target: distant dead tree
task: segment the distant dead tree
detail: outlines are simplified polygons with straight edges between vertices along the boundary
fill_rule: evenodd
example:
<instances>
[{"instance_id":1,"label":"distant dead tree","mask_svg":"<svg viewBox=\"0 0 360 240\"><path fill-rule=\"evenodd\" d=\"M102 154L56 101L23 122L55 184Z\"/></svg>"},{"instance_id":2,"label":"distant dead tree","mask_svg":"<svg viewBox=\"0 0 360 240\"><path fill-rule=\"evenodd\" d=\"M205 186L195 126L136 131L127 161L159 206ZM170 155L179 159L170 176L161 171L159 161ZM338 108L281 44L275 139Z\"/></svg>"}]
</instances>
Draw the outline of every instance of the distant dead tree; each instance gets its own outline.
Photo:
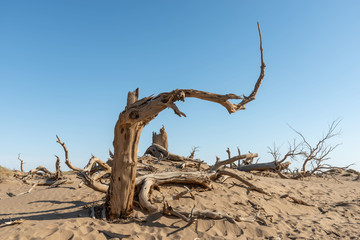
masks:
<instances>
[{"instance_id":1,"label":"distant dead tree","mask_svg":"<svg viewBox=\"0 0 360 240\"><path fill-rule=\"evenodd\" d=\"M191 154L190 152L189 158L193 159L195 155L196 151L197 152L199 148L198 146L194 146L193 148L192 146Z\"/></svg>"},{"instance_id":2,"label":"distant dead tree","mask_svg":"<svg viewBox=\"0 0 360 240\"><path fill-rule=\"evenodd\" d=\"M295 131L296 134L300 136L301 140L298 144L295 138L292 143L289 143L288 151L283 157L278 149L274 144L273 148L269 148L269 153L273 156L274 160L278 165L282 164L285 160L289 159L293 161L295 160L302 163L301 169L296 173L289 177L280 172L283 169L278 169L279 175L283 178L290 178L297 179L313 175L313 174L322 170L327 170L333 168L333 167L325 162L330 159L329 154L341 144L332 145L328 143L330 139L340 134L336 130L340 122L339 120L334 120L329 126L327 131L319 141L315 145L310 144L303 134L291 127L291 129Z\"/></svg>"},{"instance_id":3,"label":"distant dead tree","mask_svg":"<svg viewBox=\"0 0 360 240\"><path fill-rule=\"evenodd\" d=\"M23 165L24 163L22 159L21 160L21 155L19 152L18 157L19 162L20 160L20 170L23 174L24 172Z\"/></svg>"}]
</instances>

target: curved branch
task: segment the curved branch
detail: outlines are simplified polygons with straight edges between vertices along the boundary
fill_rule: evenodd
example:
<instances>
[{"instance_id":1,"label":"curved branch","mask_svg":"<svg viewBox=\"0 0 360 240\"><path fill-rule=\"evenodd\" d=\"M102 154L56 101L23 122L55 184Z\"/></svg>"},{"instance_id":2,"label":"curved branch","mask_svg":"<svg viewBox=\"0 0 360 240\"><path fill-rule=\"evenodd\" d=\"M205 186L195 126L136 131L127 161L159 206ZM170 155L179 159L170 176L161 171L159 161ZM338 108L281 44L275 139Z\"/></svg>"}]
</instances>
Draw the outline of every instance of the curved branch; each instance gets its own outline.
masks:
<instances>
[{"instance_id":1,"label":"curved branch","mask_svg":"<svg viewBox=\"0 0 360 240\"><path fill-rule=\"evenodd\" d=\"M129 100L125 110L119 115L119 120L123 125L128 123L132 124L143 121L146 124L154 118L159 113L168 107L174 110L175 114L186 117L186 115L178 109L178 108L174 103L178 101L184 101L188 97L201 99L207 101L218 103L227 109L230 114L238 111L246 109L246 104L254 100L264 78L266 65L263 58L262 38L259 23L257 23L258 27L260 42L261 64L260 73L253 90L249 96L240 96L231 93L223 95L221 94L211 93L203 91L191 89L177 89L170 92L162 93L154 97L150 96L133 102ZM228 100L234 100L243 99L239 104L233 104ZM138 97L138 88L136 91Z\"/></svg>"},{"instance_id":2,"label":"curved branch","mask_svg":"<svg viewBox=\"0 0 360 240\"><path fill-rule=\"evenodd\" d=\"M75 166L73 166L69 160L67 147L66 147L65 143L62 142L60 138L56 134L57 139L57 143L58 143L63 147L65 154L65 162L67 166L71 169L75 171L84 171L84 169L79 168Z\"/></svg>"},{"instance_id":3,"label":"curved branch","mask_svg":"<svg viewBox=\"0 0 360 240\"><path fill-rule=\"evenodd\" d=\"M98 179L102 176L106 174L111 173L111 167L98 158L94 156L93 155L84 169L74 166L70 161L68 155L68 151L66 146L64 142L62 142L60 138L56 135L57 139L57 143L58 143L63 147L65 154L65 162L68 167L79 174L79 175L84 181L85 185L93 189L93 190L106 193L108 189L108 185L100 183L101 182L95 181ZM90 176L90 172L95 164L97 164L105 169L106 170L92 177Z\"/></svg>"}]
</instances>

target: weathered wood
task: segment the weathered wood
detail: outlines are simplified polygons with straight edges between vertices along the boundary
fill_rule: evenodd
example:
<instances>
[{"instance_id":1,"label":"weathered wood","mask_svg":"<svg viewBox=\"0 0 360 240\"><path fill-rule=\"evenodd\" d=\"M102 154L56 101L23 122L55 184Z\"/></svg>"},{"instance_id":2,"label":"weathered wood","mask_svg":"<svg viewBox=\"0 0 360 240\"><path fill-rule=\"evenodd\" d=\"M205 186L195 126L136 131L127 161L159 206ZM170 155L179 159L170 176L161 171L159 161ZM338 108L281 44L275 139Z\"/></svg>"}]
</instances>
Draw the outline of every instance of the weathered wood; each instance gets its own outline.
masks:
<instances>
[{"instance_id":1,"label":"weathered wood","mask_svg":"<svg viewBox=\"0 0 360 240\"><path fill-rule=\"evenodd\" d=\"M60 138L56 135L57 139L57 143L59 143L63 148L65 155L65 162L68 167L73 170L79 172L83 171L83 169L77 167L71 164L71 162L69 160L67 147L66 147L65 143L62 142Z\"/></svg>"},{"instance_id":2,"label":"weathered wood","mask_svg":"<svg viewBox=\"0 0 360 240\"><path fill-rule=\"evenodd\" d=\"M32 187L26 192L18 193L20 194L15 194L11 192L7 192L7 195L11 197L20 196L20 195L29 194L38 184L38 182L34 183Z\"/></svg>"},{"instance_id":3,"label":"weathered wood","mask_svg":"<svg viewBox=\"0 0 360 240\"><path fill-rule=\"evenodd\" d=\"M159 145L166 149L168 152L168 140L167 133L164 126L162 126L161 130L160 128L160 133L158 134L155 132L153 132L152 139L152 143L155 144Z\"/></svg>"},{"instance_id":4,"label":"weathered wood","mask_svg":"<svg viewBox=\"0 0 360 240\"><path fill-rule=\"evenodd\" d=\"M212 171L214 171L218 169L222 166L224 165L231 164L236 161L238 160L252 158L258 157L258 154L256 153L248 153L250 154L246 154L235 156L229 159L223 161L217 160L217 161L211 168Z\"/></svg>"},{"instance_id":5,"label":"weathered wood","mask_svg":"<svg viewBox=\"0 0 360 240\"><path fill-rule=\"evenodd\" d=\"M189 156L189 158L193 159L195 155L195 154L198 150L198 147L193 147L191 152Z\"/></svg>"},{"instance_id":6,"label":"weathered wood","mask_svg":"<svg viewBox=\"0 0 360 240\"><path fill-rule=\"evenodd\" d=\"M54 156L57 158L56 162L55 166L56 165L55 179L58 179L56 180L63 178L63 174L60 168L60 158L56 155Z\"/></svg>"},{"instance_id":7,"label":"weathered wood","mask_svg":"<svg viewBox=\"0 0 360 240\"><path fill-rule=\"evenodd\" d=\"M231 152L229 148L229 146L226 151L228 155L228 159L232 158L231 157ZM235 163L230 163L229 166L231 168L235 168L236 167Z\"/></svg>"},{"instance_id":8,"label":"weathered wood","mask_svg":"<svg viewBox=\"0 0 360 240\"><path fill-rule=\"evenodd\" d=\"M280 198L289 198L295 202L296 203L307 206L316 206L311 204L310 204L302 200L289 195L290 194L283 194L285 195L281 195Z\"/></svg>"},{"instance_id":9,"label":"weathered wood","mask_svg":"<svg viewBox=\"0 0 360 240\"><path fill-rule=\"evenodd\" d=\"M23 223L25 220L23 219L19 219L12 221L12 220L5 222L1 224L0 223L0 227L7 226L15 225Z\"/></svg>"},{"instance_id":10,"label":"weathered wood","mask_svg":"<svg viewBox=\"0 0 360 240\"><path fill-rule=\"evenodd\" d=\"M39 186L51 186L53 187L58 186L64 184L71 184L74 182L68 179L56 180L49 178L47 179L32 180L24 179L23 181L28 184L37 184Z\"/></svg>"},{"instance_id":11,"label":"weathered wood","mask_svg":"<svg viewBox=\"0 0 360 240\"><path fill-rule=\"evenodd\" d=\"M163 214L166 215L172 215L177 217L180 218L186 222L188 222L190 224L197 220L195 219L197 218L193 217L192 212L192 210L190 214L186 213L180 213L179 211L175 210L166 202L164 202L163 207ZM188 216L190 217L186 217L186 215Z\"/></svg>"},{"instance_id":12,"label":"weathered wood","mask_svg":"<svg viewBox=\"0 0 360 240\"><path fill-rule=\"evenodd\" d=\"M136 181L136 175L138 148L139 139L143 128L161 112L167 108L171 108L176 115L186 117L185 113L181 112L175 104L178 101L185 101L185 98L196 98L220 104L231 114L241 110L245 110L248 103L254 100L265 75L265 70L266 66L263 57L262 40L260 28L258 23L258 28L260 40L260 47L261 61L260 74L255 84L253 91L248 96L232 94L217 94L191 89L177 89L170 92L161 93L156 96L151 96L139 99L139 89L128 93L127 104L124 111L120 113L114 129L114 139L113 143L114 149L109 187L94 180L88 171L73 166L69 160L67 150L65 145L58 137L58 143L64 147L66 163L70 168L79 173L83 178L88 186L101 191L108 189L107 193L106 202L107 216L109 220L114 220L120 218L126 218L131 212L133 208L133 200ZM168 153L166 157L172 160L183 161L191 161L188 158ZM191 177L180 177L176 180L172 179L163 180L163 181L178 182L182 183L190 181L192 183ZM242 100L238 103L233 103L228 100ZM155 179L157 183L161 182L159 179ZM199 163L198 160L191 160ZM104 170L109 172L109 169Z\"/></svg>"},{"instance_id":13,"label":"weathered wood","mask_svg":"<svg viewBox=\"0 0 360 240\"><path fill-rule=\"evenodd\" d=\"M153 144L146 150L145 154L149 154L154 157L159 158L163 160L180 161L188 161L198 163L200 163L203 162L198 159L195 159L178 155L171 153L168 151L163 147L157 144Z\"/></svg>"},{"instance_id":14,"label":"weathered wood","mask_svg":"<svg viewBox=\"0 0 360 240\"><path fill-rule=\"evenodd\" d=\"M279 166L276 162L272 161L274 162L260 163L253 164L247 165L242 165L237 168L240 171L250 172L251 171L260 171L273 170L277 170ZM291 162L286 162L279 164L284 168L282 169L287 168L290 163Z\"/></svg>"},{"instance_id":15,"label":"weathered wood","mask_svg":"<svg viewBox=\"0 0 360 240\"><path fill-rule=\"evenodd\" d=\"M24 163L22 159L20 157L21 154L18 154L18 159L20 162L20 169L22 173L24 173L23 164Z\"/></svg>"}]
</instances>

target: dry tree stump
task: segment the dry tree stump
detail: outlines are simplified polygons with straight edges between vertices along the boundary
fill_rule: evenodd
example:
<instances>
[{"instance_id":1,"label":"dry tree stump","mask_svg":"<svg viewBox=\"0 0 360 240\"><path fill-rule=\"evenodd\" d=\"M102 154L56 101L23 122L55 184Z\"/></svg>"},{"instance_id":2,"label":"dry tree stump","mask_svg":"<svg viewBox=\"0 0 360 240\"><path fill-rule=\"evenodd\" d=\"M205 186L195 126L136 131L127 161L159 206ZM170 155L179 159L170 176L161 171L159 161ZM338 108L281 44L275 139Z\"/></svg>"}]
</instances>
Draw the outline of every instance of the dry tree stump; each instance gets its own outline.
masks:
<instances>
[{"instance_id":1,"label":"dry tree stump","mask_svg":"<svg viewBox=\"0 0 360 240\"><path fill-rule=\"evenodd\" d=\"M160 128L160 133L158 134L155 132L153 132L152 138L152 142L153 144L157 144L161 146L167 150L168 152L168 140L167 133L164 126L162 126L161 130Z\"/></svg>"}]
</instances>

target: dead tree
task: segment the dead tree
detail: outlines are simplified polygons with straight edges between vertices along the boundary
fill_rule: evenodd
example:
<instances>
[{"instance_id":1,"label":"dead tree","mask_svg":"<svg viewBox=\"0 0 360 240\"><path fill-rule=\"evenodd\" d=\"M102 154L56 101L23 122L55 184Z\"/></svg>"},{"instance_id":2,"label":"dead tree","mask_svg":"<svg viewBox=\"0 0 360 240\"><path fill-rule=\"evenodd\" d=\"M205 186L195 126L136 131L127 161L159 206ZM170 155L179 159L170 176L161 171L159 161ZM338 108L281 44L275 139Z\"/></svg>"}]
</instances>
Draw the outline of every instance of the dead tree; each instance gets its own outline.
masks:
<instances>
[{"instance_id":1,"label":"dead tree","mask_svg":"<svg viewBox=\"0 0 360 240\"><path fill-rule=\"evenodd\" d=\"M25 172L17 173L13 176L20 179L25 183L30 184L43 185L50 186L54 187L63 184L71 183L72 181L69 180L64 177L60 168L60 161L59 157L55 155L57 159L56 162L55 166L56 168L56 172L52 172L45 167L41 166L39 166L35 169L30 170L29 172ZM32 189L32 188L27 192L29 193ZM21 193L24 194L26 193Z\"/></svg>"},{"instance_id":2,"label":"dead tree","mask_svg":"<svg viewBox=\"0 0 360 240\"><path fill-rule=\"evenodd\" d=\"M23 165L23 161L20 157L21 154L18 154L18 159L20 162L20 167L21 173L24 173Z\"/></svg>"},{"instance_id":3,"label":"dead tree","mask_svg":"<svg viewBox=\"0 0 360 240\"><path fill-rule=\"evenodd\" d=\"M253 184L237 173L220 169L218 168L235 161L239 158L245 158L255 156L258 154L248 154L241 156L236 156L230 159L223 161L217 161L217 164L207 171L184 172L180 171L155 173L139 176L135 180L134 184L136 188L135 193L139 199L138 203L142 209L151 212L157 211L159 210L157 206L151 203L151 189L164 184L186 184L199 185L210 190L213 188L211 182L225 176L234 178L236 179L246 186L249 191L254 191L271 196L271 194ZM61 144L64 150L66 159L65 163L81 177L87 186L95 190L103 193L107 193L109 189L109 185L106 182L98 181L103 177L107 179L109 175L112 171L111 167L93 155L86 167L82 169L72 165L68 157L68 151L66 145L58 138L58 143ZM187 190L172 197L171 199L177 199L183 195L188 193L191 195L191 190L187 188ZM215 212L210 211L202 217L210 218ZM226 218L223 214L221 218ZM166 200L165 195L163 201ZM167 214L164 210L163 214Z\"/></svg>"},{"instance_id":4,"label":"dead tree","mask_svg":"<svg viewBox=\"0 0 360 240\"><path fill-rule=\"evenodd\" d=\"M271 170L275 171L281 168L281 170L288 168L288 167L290 164L290 162L278 163L274 161L273 162L261 163L250 164L246 165L242 165L236 168L240 171L250 172L251 171L266 171Z\"/></svg>"},{"instance_id":5,"label":"dead tree","mask_svg":"<svg viewBox=\"0 0 360 240\"><path fill-rule=\"evenodd\" d=\"M164 126L162 126L161 130L160 128L160 133L158 134L155 132L153 132L152 138L152 142L153 144L157 144L163 147L168 151L168 140L167 133Z\"/></svg>"},{"instance_id":6,"label":"dead tree","mask_svg":"<svg viewBox=\"0 0 360 240\"><path fill-rule=\"evenodd\" d=\"M298 173L294 174L289 177L281 173L279 170L278 173L282 178L290 178L297 179L312 175L317 172L324 170L332 169L333 167L324 162L329 159L329 155L333 150L339 146L339 144L333 145L329 145L328 141L339 134L336 129L340 122L339 120L334 120L329 126L327 133L314 145L310 144L303 134L293 128L292 129L299 135L301 139L301 143L296 143L296 139L292 144L289 144L289 149L287 153L281 158L280 152L275 146L269 151L272 155L274 157L275 163L280 164L287 159L296 160L302 162L302 167Z\"/></svg>"},{"instance_id":7,"label":"dead tree","mask_svg":"<svg viewBox=\"0 0 360 240\"><path fill-rule=\"evenodd\" d=\"M230 114L245 109L246 104L254 100L264 77L266 64L263 59L262 41L259 23L258 28L260 40L261 66L260 75L253 90L249 96L239 96L235 94L227 94L223 95L190 89L177 89L170 92L162 93L156 96L151 96L139 99L139 89L128 93L127 105L124 111L121 112L115 127L113 144L114 148L114 157L109 188L106 199L107 213L107 217L111 220L125 217L132 212L136 173L138 148L139 139L143 128L161 112L167 108L173 109L174 113L181 117L186 115L178 109L174 102L183 101L189 97L201 99L207 101L218 103L227 109ZM229 101L234 99L241 100L239 104L234 104Z\"/></svg>"},{"instance_id":8,"label":"dead tree","mask_svg":"<svg viewBox=\"0 0 360 240\"><path fill-rule=\"evenodd\" d=\"M194 146L193 148L192 146L192 150L189 156L189 158L193 159L195 155L195 154L198 150L199 147L198 146Z\"/></svg>"}]
</instances>

